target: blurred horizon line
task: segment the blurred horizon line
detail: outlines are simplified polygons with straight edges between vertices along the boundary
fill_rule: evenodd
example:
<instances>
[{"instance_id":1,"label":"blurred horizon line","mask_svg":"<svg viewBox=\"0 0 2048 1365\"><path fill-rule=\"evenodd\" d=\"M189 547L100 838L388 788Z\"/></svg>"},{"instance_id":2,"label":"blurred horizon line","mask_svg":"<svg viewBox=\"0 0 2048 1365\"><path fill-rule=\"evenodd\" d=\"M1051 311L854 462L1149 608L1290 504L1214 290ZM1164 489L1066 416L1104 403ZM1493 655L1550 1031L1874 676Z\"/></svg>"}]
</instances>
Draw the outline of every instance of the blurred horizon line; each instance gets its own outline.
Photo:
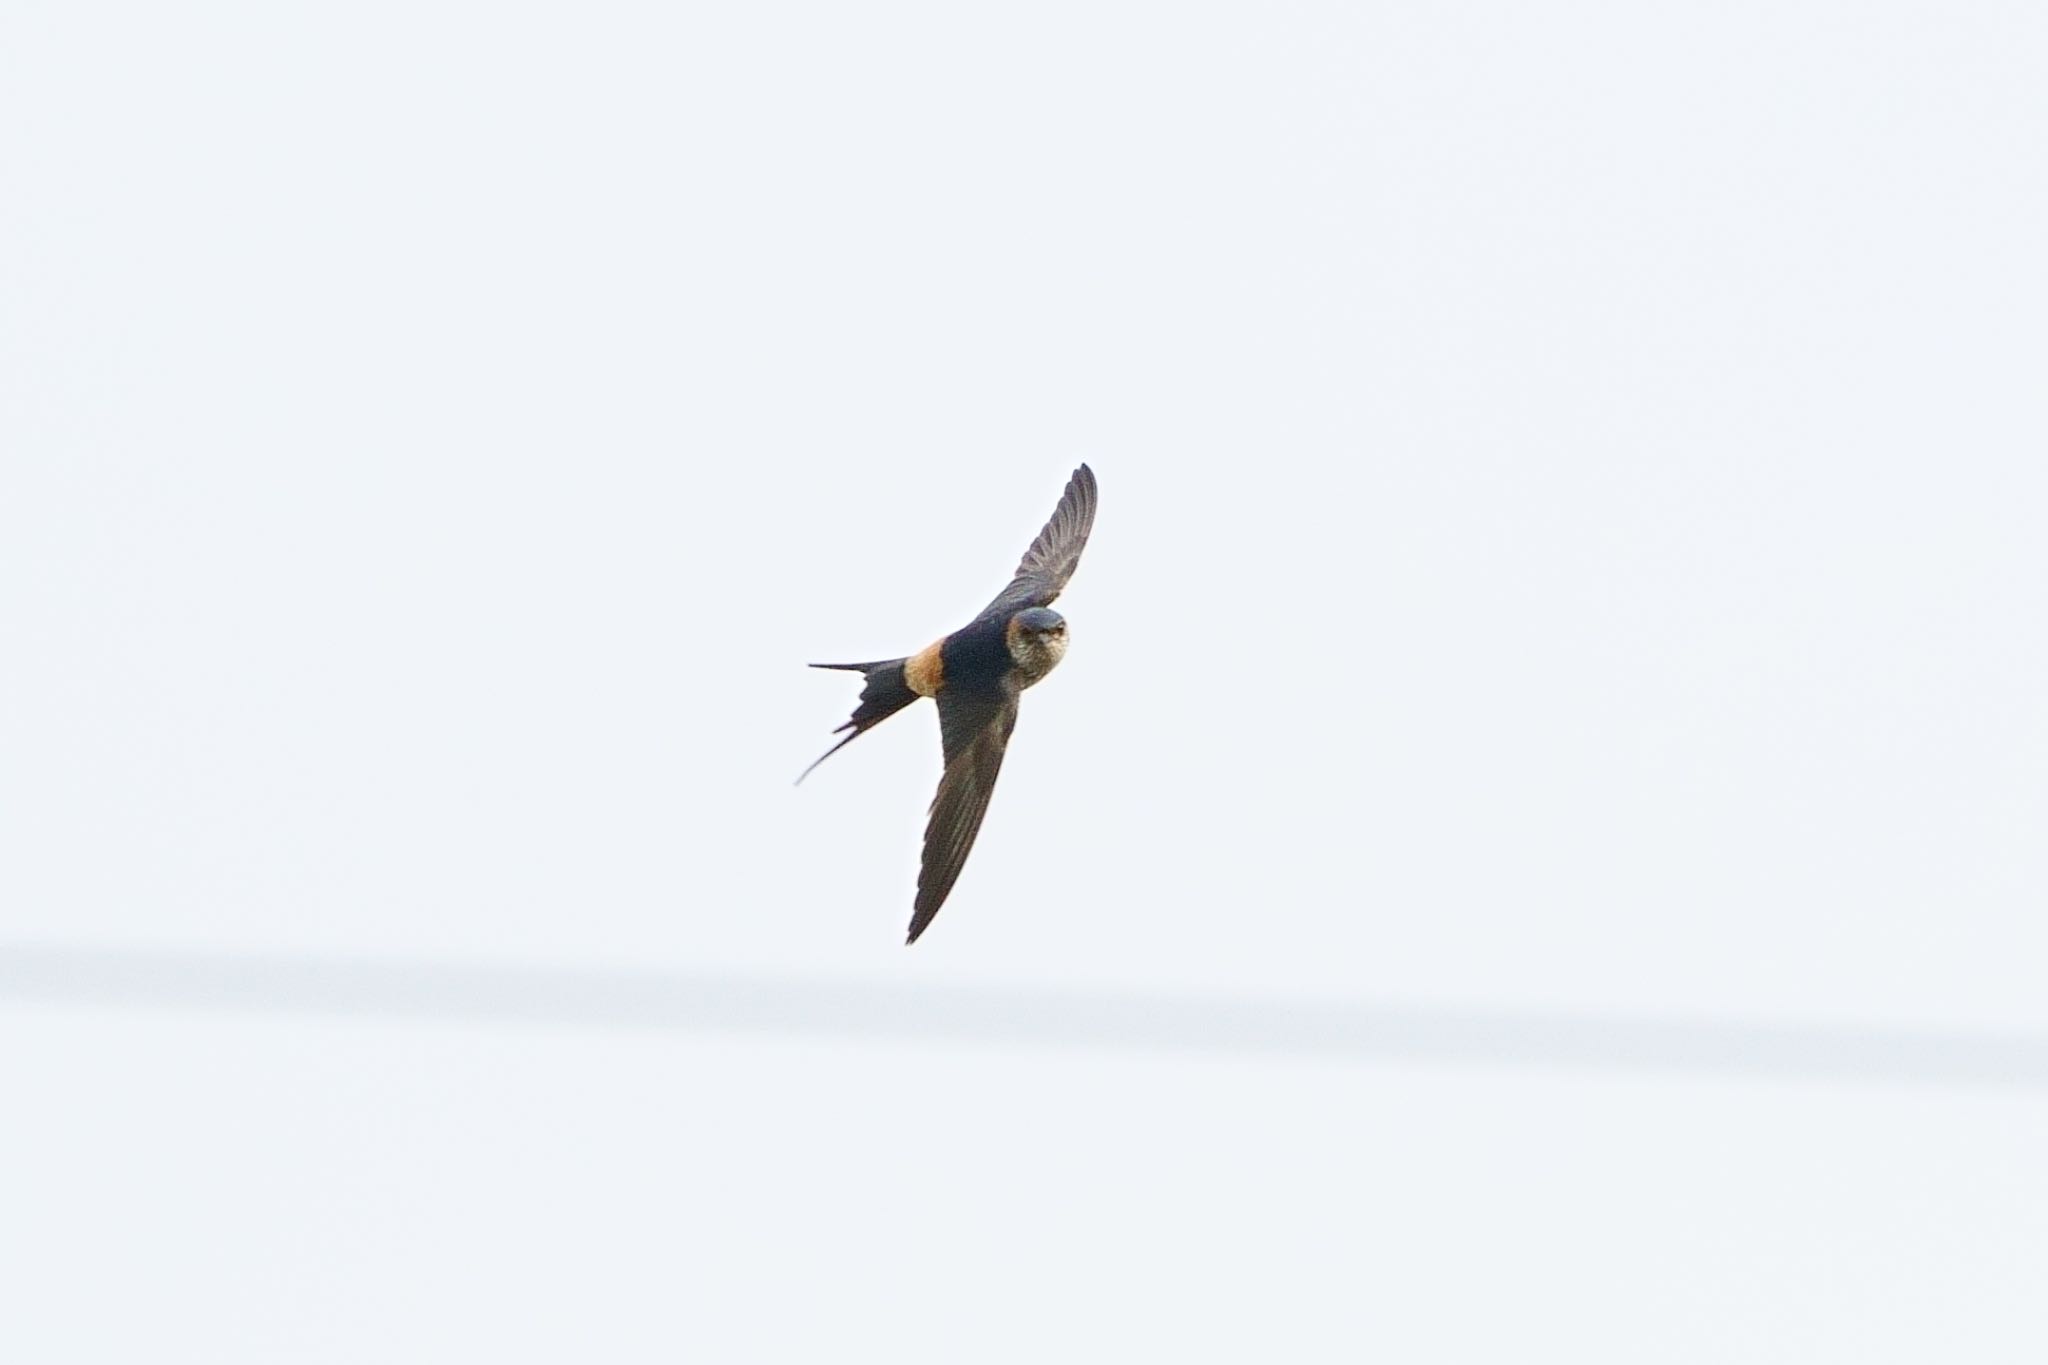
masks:
<instances>
[{"instance_id":1,"label":"blurred horizon line","mask_svg":"<svg viewBox=\"0 0 2048 1365\"><path fill-rule=\"evenodd\" d=\"M997 1045L1516 1067L1564 1067L1735 1076L2048 1087L2048 1034L1746 1022L1726 1019L1350 1003L1321 999L1127 992L1087 988L854 983L829 979L411 960L0 945L0 1002L370 1018L749 1033L863 1042Z\"/></svg>"}]
</instances>

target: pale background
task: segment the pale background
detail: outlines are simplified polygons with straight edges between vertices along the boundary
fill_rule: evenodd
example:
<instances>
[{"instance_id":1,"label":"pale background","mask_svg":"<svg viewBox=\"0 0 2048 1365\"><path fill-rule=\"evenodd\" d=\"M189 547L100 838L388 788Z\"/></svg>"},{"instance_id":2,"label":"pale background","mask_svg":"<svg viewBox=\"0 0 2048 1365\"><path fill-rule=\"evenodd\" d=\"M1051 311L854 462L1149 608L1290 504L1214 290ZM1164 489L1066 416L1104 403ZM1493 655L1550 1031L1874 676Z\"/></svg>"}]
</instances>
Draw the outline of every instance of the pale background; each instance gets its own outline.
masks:
<instances>
[{"instance_id":1,"label":"pale background","mask_svg":"<svg viewBox=\"0 0 2048 1365\"><path fill-rule=\"evenodd\" d=\"M2038 1361L2048 1356L2048 398L2048 17L2026 4L1034 6L233 5L10 5L0 32L0 1358L22 1361L1393 1359L1623 1361ZM1027 702L987 829L951 903L915 950L901 947L939 743L928 709L892 721L792 788L858 690L805 662L904 653L962 622L1001 585L1080 459L1102 479L1097 535L1066 598L1073 651Z\"/></svg>"}]
</instances>

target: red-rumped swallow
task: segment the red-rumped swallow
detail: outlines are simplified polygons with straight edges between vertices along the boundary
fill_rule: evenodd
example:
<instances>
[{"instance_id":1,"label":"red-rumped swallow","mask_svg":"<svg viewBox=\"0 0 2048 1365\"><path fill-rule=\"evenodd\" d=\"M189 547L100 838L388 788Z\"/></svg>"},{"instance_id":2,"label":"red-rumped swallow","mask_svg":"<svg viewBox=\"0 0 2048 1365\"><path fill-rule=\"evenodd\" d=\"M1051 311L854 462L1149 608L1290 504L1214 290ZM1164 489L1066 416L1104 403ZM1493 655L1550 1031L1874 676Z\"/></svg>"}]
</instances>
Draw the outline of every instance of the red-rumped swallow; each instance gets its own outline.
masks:
<instances>
[{"instance_id":1,"label":"red-rumped swallow","mask_svg":"<svg viewBox=\"0 0 2048 1365\"><path fill-rule=\"evenodd\" d=\"M861 671L865 685L851 719L833 732L851 731L801 774L799 781L840 748L923 696L936 699L945 766L928 818L916 899L906 942L914 943L936 915L954 885L981 826L1017 715L1019 693L1044 678L1063 658L1068 642L1066 621L1050 607L1072 575L1094 524L1098 484L1084 463L1073 474L1049 522L1026 551L1011 582L971 623L910 656L885 661L811 666Z\"/></svg>"}]
</instances>

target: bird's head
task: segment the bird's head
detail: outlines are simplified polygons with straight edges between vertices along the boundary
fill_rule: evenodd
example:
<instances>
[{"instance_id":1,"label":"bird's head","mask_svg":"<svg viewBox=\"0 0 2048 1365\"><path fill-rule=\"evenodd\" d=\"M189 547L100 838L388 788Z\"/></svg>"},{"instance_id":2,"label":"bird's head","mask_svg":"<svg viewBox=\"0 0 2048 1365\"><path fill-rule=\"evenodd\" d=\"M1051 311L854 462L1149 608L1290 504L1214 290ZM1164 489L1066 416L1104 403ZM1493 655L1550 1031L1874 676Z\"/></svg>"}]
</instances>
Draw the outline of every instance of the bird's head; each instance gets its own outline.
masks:
<instances>
[{"instance_id":1,"label":"bird's head","mask_svg":"<svg viewBox=\"0 0 2048 1365\"><path fill-rule=\"evenodd\" d=\"M1044 607L1031 607L1012 615L1006 627L1006 640L1010 654L1025 677L1026 685L1041 678L1059 662L1067 647L1067 624L1059 613Z\"/></svg>"}]
</instances>

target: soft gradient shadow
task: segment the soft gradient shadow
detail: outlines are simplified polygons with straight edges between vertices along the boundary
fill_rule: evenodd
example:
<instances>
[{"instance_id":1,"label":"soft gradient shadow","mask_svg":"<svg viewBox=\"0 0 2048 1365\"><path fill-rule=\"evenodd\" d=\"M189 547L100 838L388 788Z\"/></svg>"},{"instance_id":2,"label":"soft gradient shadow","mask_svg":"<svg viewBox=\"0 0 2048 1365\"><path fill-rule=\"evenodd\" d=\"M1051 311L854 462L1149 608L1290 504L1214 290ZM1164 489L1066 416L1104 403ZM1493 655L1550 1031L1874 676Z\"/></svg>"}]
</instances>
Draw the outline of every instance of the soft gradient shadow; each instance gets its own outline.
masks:
<instances>
[{"instance_id":1,"label":"soft gradient shadow","mask_svg":"<svg viewBox=\"0 0 2048 1365\"><path fill-rule=\"evenodd\" d=\"M843 1042L934 1043L1523 1067L1607 1068L1646 1072L2048 1088L2048 1035L1757 1024L1726 1020L1471 1011L1224 996L1156 995L1051 988L973 987L479 965L439 962L15 947L0 949L0 1001L119 1007L767 1034Z\"/></svg>"}]
</instances>

